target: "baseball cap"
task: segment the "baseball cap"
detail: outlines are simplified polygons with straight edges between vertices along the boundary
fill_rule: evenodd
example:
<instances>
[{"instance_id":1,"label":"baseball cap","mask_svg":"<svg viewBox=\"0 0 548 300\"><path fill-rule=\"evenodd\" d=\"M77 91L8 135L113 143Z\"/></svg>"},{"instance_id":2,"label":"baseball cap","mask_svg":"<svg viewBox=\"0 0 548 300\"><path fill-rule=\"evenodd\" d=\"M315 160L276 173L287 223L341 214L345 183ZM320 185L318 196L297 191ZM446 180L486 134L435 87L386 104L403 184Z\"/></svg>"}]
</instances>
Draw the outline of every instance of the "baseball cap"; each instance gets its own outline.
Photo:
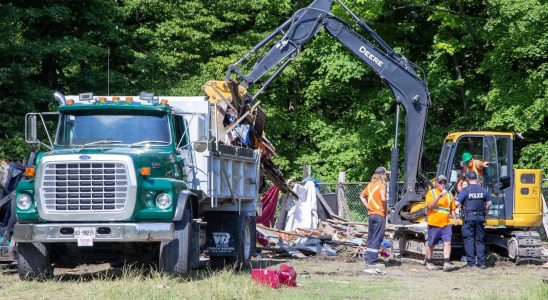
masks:
<instances>
[{"instance_id":1,"label":"baseball cap","mask_svg":"<svg viewBox=\"0 0 548 300\"><path fill-rule=\"evenodd\" d=\"M376 169L374 173L377 174L390 174L390 172L385 168L381 166L377 168Z\"/></svg>"},{"instance_id":2,"label":"baseball cap","mask_svg":"<svg viewBox=\"0 0 548 300\"><path fill-rule=\"evenodd\" d=\"M447 180L446 176L442 175L439 175L436 180L438 182L443 181L447 181Z\"/></svg>"},{"instance_id":3,"label":"baseball cap","mask_svg":"<svg viewBox=\"0 0 548 300\"><path fill-rule=\"evenodd\" d=\"M476 180L477 178L477 173L473 171L469 171L471 172L466 173L466 178L473 180Z\"/></svg>"}]
</instances>

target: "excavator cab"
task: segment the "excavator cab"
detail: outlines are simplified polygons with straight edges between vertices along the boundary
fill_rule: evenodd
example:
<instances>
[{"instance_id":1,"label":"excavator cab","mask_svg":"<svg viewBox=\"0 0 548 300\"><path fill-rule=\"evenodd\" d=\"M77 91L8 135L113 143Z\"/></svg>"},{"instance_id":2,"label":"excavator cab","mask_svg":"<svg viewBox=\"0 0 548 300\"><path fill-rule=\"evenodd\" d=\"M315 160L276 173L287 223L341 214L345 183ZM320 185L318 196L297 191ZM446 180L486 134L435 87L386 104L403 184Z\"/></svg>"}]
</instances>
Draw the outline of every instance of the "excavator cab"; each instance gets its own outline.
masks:
<instances>
[{"instance_id":1,"label":"excavator cab","mask_svg":"<svg viewBox=\"0 0 548 300\"><path fill-rule=\"evenodd\" d=\"M495 225L505 225L512 221L516 221L515 215L527 212L532 212L539 217L542 208L537 203L540 199L529 199L531 192L536 191L535 184L539 183L540 177L539 170L513 170L513 142L514 134L499 132L459 132L449 134L445 140L438 164L437 175L445 175L449 180L448 189L456 195L459 181L464 178L464 165L462 161L462 154L466 152L471 153L474 160L479 160L483 162L488 162L488 166L480 169L478 181L488 192L492 205L487 215L488 223ZM535 218L530 214L528 218Z\"/></svg>"}]
</instances>

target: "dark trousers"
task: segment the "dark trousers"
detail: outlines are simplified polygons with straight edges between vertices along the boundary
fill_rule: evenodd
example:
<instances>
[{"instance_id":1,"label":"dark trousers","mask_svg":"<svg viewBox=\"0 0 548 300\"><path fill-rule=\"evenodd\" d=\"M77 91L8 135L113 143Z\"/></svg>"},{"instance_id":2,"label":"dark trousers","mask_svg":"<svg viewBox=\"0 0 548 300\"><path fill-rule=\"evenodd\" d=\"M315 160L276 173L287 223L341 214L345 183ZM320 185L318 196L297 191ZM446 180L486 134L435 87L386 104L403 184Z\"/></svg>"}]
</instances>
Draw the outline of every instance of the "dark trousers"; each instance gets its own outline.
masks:
<instances>
[{"instance_id":1,"label":"dark trousers","mask_svg":"<svg viewBox=\"0 0 548 300\"><path fill-rule=\"evenodd\" d=\"M484 258L485 246L483 241L484 237L484 220L474 219L476 220L465 220L462 227L462 233L464 240L464 244L468 266L475 266L476 264L480 266L485 266L485 256Z\"/></svg>"},{"instance_id":2,"label":"dark trousers","mask_svg":"<svg viewBox=\"0 0 548 300\"><path fill-rule=\"evenodd\" d=\"M369 215L368 220L368 234L366 247L365 260L367 264L374 264L378 257L378 251L382 242L384 238L386 221L385 218L378 215Z\"/></svg>"}]
</instances>

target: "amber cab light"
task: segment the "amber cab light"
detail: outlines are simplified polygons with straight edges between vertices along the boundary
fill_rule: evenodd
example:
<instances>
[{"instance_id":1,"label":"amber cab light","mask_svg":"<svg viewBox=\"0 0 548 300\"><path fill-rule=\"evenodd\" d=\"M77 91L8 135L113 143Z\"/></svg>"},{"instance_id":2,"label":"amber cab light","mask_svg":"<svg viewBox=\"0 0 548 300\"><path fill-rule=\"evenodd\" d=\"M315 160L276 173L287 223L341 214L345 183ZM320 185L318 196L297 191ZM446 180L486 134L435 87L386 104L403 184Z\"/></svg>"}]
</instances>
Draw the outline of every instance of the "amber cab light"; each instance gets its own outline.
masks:
<instances>
[{"instance_id":1,"label":"amber cab light","mask_svg":"<svg viewBox=\"0 0 548 300\"><path fill-rule=\"evenodd\" d=\"M133 97L126 97L125 100L127 102L132 102L133 101Z\"/></svg>"},{"instance_id":2,"label":"amber cab light","mask_svg":"<svg viewBox=\"0 0 548 300\"><path fill-rule=\"evenodd\" d=\"M99 102L106 102L107 98L105 97L99 97L98 101L99 99Z\"/></svg>"},{"instance_id":3,"label":"amber cab light","mask_svg":"<svg viewBox=\"0 0 548 300\"><path fill-rule=\"evenodd\" d=\"M112 98L113 103L114 102L118 102L120 99L120 97L116 97L118 96Z\"/></svg>"},{"instance_id":4,"label":"amber cab light","mask_svg":"<svg viewBox=\"0 0 548 300\"><path fill-rule=\"evenodd\" d=\"M35 175L35 168L33 167L29 167L25 168L25 176L28 177L34 177Z\"/></svg>"},{"instance_id":5,"label":"amber cab light","mask_svg":"<svg viewBox=\"0 0 548 300\"><path fill-rule=\"evenodd\" d=\"M67 105L71 105L74 104L74 100L72 99L67 99L66 103Z\"/></svg>"},{"instance_id":6,"label":"amber cab light","mask_svg":"<svg viewBox=\"0 0 548 300\"><path fill-rule=\"evenodd\" d=\"M167 105L168 104L168 100L166 99L161 99L160 103L163 105Z\"/></svg>"},{"instance_id":7,"label":"amber cab light","mask_svg":"<svg viewBox=\"0 0 548 300\"><path fill-rule=\"evenodd\" d=\"M149 167L142 167L140 170L140 174L143 176L150 176L151 174L151 168Z\"/></svg>"}]
</instances>

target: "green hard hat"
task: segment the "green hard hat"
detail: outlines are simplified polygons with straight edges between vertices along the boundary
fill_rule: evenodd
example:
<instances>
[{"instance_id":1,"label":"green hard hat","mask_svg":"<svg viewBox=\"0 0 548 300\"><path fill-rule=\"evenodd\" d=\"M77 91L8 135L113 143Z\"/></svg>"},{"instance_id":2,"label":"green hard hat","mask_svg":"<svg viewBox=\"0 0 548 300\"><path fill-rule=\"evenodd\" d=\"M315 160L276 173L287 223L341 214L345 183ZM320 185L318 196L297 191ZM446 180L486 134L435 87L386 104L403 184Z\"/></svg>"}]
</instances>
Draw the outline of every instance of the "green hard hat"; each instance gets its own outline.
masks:
<instances>
[{"instance_id":1,"label":"green hard hat","mask_svg":"<svg viewBox=\"0 0 548 300\"><path fill-rule=\"evenodd\" d=\"M469 152L464 152L462 155L462 161L466 163L467 162L472 159L472 154Z\"/></svg>"}]
</instances>

